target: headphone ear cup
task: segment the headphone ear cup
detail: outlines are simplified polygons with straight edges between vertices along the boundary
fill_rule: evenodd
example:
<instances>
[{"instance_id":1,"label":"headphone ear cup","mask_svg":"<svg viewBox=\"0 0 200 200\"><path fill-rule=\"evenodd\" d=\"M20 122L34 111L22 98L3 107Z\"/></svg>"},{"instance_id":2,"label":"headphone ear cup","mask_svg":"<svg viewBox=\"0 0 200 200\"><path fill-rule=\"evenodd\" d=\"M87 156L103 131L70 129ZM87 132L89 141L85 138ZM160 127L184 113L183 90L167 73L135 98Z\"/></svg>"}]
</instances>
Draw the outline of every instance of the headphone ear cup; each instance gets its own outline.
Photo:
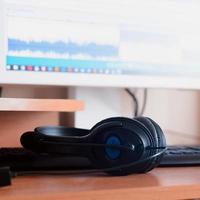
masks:
<instances>
[{"instance_id":1,"label":"headphone ear cup","mask_svg":"<svg viewBox=\"0 0 200 200\"><path fill-rule=\"evenodd\" d=\"M95 167L99 169L99 168L103 170L108 168L109 169L128 164L138 160L142 156L143 152L143 143L141 139L137 134L133 134L132 130L134 129L138 132L142 132L142 128L137 126L138 122L133 123L132 119L121 117L115 117L113 118L109 118L101 121L94 126L91 130L91 135L93 135L93 143L121 145L123 147L131 148L127 151L125 150L121 150L113 149L108 147L104 148L95 148L93 154L94 155L91 160ZM138 172L132 167L128 169L110 170L105 170L105 172L111 175L124 175ZM137 148L133 152L131 149L132 146Z\"/></svg>"},{"instance_id":2,"label":"headphone ear cup","mask_svg":"<svg viewBox=\"0 0 200 200\"><path fill-rule=\"evenodd\" d=\"M163 132L159 125L156 122L149 118L145 117L137 117L135 119L143 124L150 132L152 136L152 141L150 147L154 148L155 147L160 147L165 148L166 146L166 140ZM162 154L158 156L149 160L146 164L146 170L144 171L149 171L159 165L161 159L163 155L164 154ZM151 149L153 150L148 150L149 152L149 156L150 156L159 152L161 150L159 149Z\"/></svg>"},{"instance_id":3,"label":"headphone ear cup","mask_svg":"<svg viewBox=\"0 0 200 200\"><path fill-rule=\"evenodd\" d=\"M32 151L36 151L37 149L37 135L33 132L29 131L31 132L27 132L23 133L20 139L21 145L25 148Z\"/></svg>"},{"instance_id":4,"label":"headphone ear cup","mask_svg":"<svg viewBox=\"0 0 200 200\"><path fill-rule=\"evenodd\" d=\"M102 148L94 151L94 158L93 163L95 163L97 167L100 167L101 169L112 168L114 169L106 172L112 175L125 175L133 173L141 173L149 171L157 165L157 159L151 158L147 158L155 154L160 151L156 149L147 150L144 148L149 147L160 147L160 143L154 126L151 121L145 118L140 118L132 119L120 117L106 119L100 122L91 129L91 135L93 135L93 143L99 143L120 145L125 147L129 147L130 149L129 151L125 151L113 150L108 148L102 149ZM119 124L115 126L108 126L107 124L112 123ZM120 169L114 170L115 166L122 166ZM136 164L139 160L144 160L144 162ZM134 150L131 150L131 146L135 148ZM110 151L111 157L109 154Z\"/></svg>"}]
</instances>

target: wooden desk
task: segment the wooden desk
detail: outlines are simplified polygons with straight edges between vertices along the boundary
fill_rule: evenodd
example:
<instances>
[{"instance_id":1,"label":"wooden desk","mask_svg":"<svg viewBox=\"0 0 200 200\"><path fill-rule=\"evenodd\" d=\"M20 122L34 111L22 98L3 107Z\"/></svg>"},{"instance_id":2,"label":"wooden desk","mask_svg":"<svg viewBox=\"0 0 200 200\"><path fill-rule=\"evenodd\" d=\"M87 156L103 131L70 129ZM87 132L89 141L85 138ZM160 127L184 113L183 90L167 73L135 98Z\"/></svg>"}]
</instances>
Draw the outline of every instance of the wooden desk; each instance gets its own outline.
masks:
<instances>
[{"instance_id":1,"label":"wooden desk","mask_svg":"<svg viewBox=\"0 0 200 200\"><path fill-rule=\"evenodd\" d=\"M6 200L58 200L66 199L71 200L122 200L126 200L133 199L137 200L142 199L142 200L147 199L149 200L154 199L160 200L161 199L191 199L200 197L200 167L189 167L187 168L158 168L146 174L139 174L121 177L109 177L103 174L77 175L59 175L51 176L47 175L41 176L30 176L18 177L13 180L12 186L5 187L0 189L0 200Z\"/></svg>"},{"instance_id":2,"label":"wooden desk","mask_svg":"<svg viewBox=\"0 0 200 200\"><path fill-rule=\"evenodd\" d=\"M69 125L68 121L72 121L73 120L68 118L63 112L73 112L80 111L84 109L84 102L79 100L67 99L34 99L28 98L30 99L24 98L0 98L0 112L1 132L0 147L10 147L21 146L19 139L22 133L34 129L35 127L47 125Z\"/></svg>"},{"instance_id":3,"label":"wooden desk","mask_svg":"<svg viewBox=\"0 0 200 200\"><path fill-rule=\"evenodd\" d=\"M11 98L0 98L0 111L40 111L45 112L43 111L52 112L57 112L55 111L64 112L73 112L83 110L84 106L84 103L81 101L69 99L39 99Z\"/></svg>"}]
</instances>

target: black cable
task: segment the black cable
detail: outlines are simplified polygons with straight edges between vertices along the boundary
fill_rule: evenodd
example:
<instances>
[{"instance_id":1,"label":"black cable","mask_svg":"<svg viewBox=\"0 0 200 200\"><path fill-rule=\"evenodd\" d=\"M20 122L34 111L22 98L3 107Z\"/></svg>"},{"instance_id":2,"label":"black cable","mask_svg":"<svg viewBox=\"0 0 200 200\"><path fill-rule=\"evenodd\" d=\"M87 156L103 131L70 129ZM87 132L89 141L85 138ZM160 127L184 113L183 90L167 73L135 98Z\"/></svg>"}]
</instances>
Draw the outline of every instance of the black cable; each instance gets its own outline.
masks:
<instances>
[{"instance_id":1,"label":"black cable","mask_svg":"<svg viewBox=\"0 0 200 200\"><path fill-rule=\"evenodd\" d=\"M122 165L105 168L97 168L78 170L69 170L71 171L66 170L52 171L53 170L47 171L21 171L15 172L15 176L32 175L55 175L80 174L78 173L86 174L102 172L109 172L119 170L121 171L126 169L125 168L136 166L139 164L143 163L147 161L157 157L164 153L167 149L167 147L155 147L155 149L160 149L160 151L148 157L144 158L140 160L134 161L130 163L126 164L122 164ZM152 148L147 148L147 150L152 150Z\"/></svg>"},{"instance_id":2,"label":"black cable","mask_svg":"<svg viewBox=\"0 0 200 200\"><path fill-rule=\"evenodd\" d=\"M135 105L134 106L134 117L141 116L143 115L146 107L147 101L148 92L146 88L144 90L143 99L143 103L140 113L138 112L139 108L139 105L138 100L135 94L128 89L126 87L125 91L131 96L133 101Z\"/></svg>"},{"instance_id":3,"label":"black cable","mask_svg":"<svg viewBox=\"0 0 200 200\"><path fill-rule=\"evenodd\" d=\"M142 116L144 113L146 107L147 101L148 91L145 87L143 97L143 103L140 114L138 115Z\"/></svg>"},{"instance_id":4,"label":"black cable","mask_svg":"<svg viewBox=\"0 0 200 200\"><path fill-rule=\"evenodd\" d=\"M138 100L134 93L132 93L127 87L125 90L131 97L133 101L135 106L134 107L134 117L137 117L138 115L138 108L139 110Z\"/></svg>"},{"instance_id":5,"label":"black cable","mask_svg":"<svg viewBox=\"0 0 200 200\"><path fill-rule=\"evenodd\" d=\"M0 97L2 97L2 87L0 87Z\"/></svg>"}]
</instances>

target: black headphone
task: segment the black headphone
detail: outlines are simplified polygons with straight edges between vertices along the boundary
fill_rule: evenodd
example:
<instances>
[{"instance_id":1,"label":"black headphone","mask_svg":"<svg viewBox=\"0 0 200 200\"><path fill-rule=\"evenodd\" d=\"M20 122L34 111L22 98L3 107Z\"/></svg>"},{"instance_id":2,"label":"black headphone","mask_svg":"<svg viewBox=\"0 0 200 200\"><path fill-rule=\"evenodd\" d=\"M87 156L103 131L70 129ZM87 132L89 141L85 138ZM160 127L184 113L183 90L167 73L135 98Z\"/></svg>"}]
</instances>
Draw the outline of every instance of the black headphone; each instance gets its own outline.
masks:
<instances>
[{"instance_id":1,"label":"black headphone","mask_svg":"<svg viewBox=\"0 0 200 200\"><path fill-rule=\"evenodd\" d=\"M93 171L104 171L112 175L126 175L132 173L143 173L149 171L158 165L161 158L166 148L166 141L163 132L157 123L152 120L152 119L144 117L139 117L132 119L121 117L115 117L113 118L109 118L99 122L90 130L74 128L69 128L56 126L52 127L39 127L35 128L34 132L26 132L21 137L21 143L23 147L37 153L46 153L52 155L60 155L78 157L87 157L90 161L93 167Z\"/></svg>"}]
</instances>

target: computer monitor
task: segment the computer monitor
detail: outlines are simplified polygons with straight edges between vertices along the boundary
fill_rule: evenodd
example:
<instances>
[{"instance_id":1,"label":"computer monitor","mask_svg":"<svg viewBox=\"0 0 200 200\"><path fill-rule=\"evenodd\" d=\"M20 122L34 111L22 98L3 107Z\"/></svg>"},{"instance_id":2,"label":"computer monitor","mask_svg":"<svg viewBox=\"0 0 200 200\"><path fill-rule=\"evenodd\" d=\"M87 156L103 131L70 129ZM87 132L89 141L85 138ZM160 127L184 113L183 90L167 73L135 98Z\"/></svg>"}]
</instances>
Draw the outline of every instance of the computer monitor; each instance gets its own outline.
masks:
<instances>
[{"instance_id":1,"label":"computer monitor","mask_svg":"<svg viewBox=\"0 0 200 200\"><path fill-rule=\"evenodd\" d=\"M0 0L0 73L0 84L16 84L84 86L139 87L194 88L200 89L200 0L125 0L121 1L113 0L28 0Z\"/></svg>"}]
</instances>

